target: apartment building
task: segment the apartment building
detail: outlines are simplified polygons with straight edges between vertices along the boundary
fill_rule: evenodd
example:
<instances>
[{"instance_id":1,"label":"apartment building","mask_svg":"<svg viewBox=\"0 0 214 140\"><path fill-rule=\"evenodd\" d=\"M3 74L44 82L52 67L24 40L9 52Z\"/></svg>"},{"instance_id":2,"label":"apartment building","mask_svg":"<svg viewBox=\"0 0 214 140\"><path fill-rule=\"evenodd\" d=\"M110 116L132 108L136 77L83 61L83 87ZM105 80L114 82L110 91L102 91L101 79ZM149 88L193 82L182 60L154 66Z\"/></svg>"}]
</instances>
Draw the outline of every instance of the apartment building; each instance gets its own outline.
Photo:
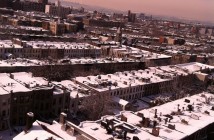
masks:
<instances>
[{"instance_id":1,"label":"apartment building","mask_svg":"<svg viewBox=\"0 0 214 140\"><path fill-rule=\"evenodd\" d=\"M83 21L84 25L91 26L106 27L124 27L125 25L126 24L122 21L111 20L97 19L83 19Z\"/></svg>"},{"instance_id":2,"label":"apartment building","mask_svg":"<svg viewBox=\"0 0 214 140\"><path fill-rule=\"evenodd\" d=\"M53 121L53 125L46 124L39 121L30 121L28 126L27 124L26 126L28 133L22 132L14 138L14 140L34 138L47 138L50 136L57 140L61 138L66 139L71 139L104 140L130 139L135 140L146 140L150 139L154 140L171 139L185 140L206 139L211 140L213 139L214 123L214 118L213 116L214 110L212 105L214 97L212 94L203 92L190 97L183 98L158 106L136 112L128 111L122 111L116 115L108 115L102 116L99 120L93 121L84 121L77 125L74 124L67 120L67 115L61 112L59 122ZM200 105L200 108L197 106Z\"/></svg>"},{"instance_id":3,"label":"apartment building","mask_svg":"<svg viewBox=\"0 0 214 140\"><path fill-rule=\"evenodd\" d=\"M172 66L164 66L160 67L151 67L147 69L144 70L132 71L116 72L115 74L101 75L96 76L80 77L76 77L75 79L77 83L92 90L94 92L109 96L116 96L125 100L132 100L140 98L147 95L158 94L170 91L173 85L172 85L176 77L182 76L183 77L188 76L189 74L183 70Z\"/></svg>"},{"instance_id":4,"label":"apartment building","mask_svg":"<svg viewBox=\"0 0 214 140\"><path fill-rule=\"evenodd\" d=\"M117 57L122 58L131 58L136 60L140 60L146 62L146 65L149 67L153 66L170 65L171 63L171 56L166 55L162 54L155 53L143 50L142 50L128 46L122 45L113 45L109 46L103 45L102 47L101 45L102 54L105 56Z\"/></svg>"},{"instance_id":5,"label":"apartment building","mask_svg":"<svg viewBox=\"0 0 214 140\"><path fill-rule=\"evenodd\" d=\"M0 90L0 106L1 104L0 111L0 130L4 130L8 128L9 128L10 116L10 106L11 94L9 92L2 88L3 85L1 85Z\"/></svg>"},{"instance_id":6,"label":"apartment building","mask_svg":"<svg viewBox=\"0 0 214 140\"><path fill-rule=\"evenodd\" d=\"M52 82L52 83L41 77L33 77L32 74L23 72L21 73L9 73L11 74L1 73L0 76L1 94L0 96L2 103L0 115L4 118L0 121L2 130L14 125L24 125L27 111L34 112L36 119L43 119L52 117L56 117L63 111L69 113L76 114L81 105L80 102L84 100L90 101L90 98L95 99L94 97L98 95L112 100L121 105L121 109L125 110L130 108L126 108L130 101L142 99L146 96L158 94L170 93L175 92L171 89L174 87L178 88L185 84L186 85L193 83L196 78L205 82L209 75L204 73L213 71L214 67L198 63L190 63L186 64L183 64L171 66L151 67L144 70L136 70L120 72L117 72L113 74L102 75L82 77L77 77L73 79L59 82Z\"/></svg>"},{"instance_id":7,"label":"apartment building","mask_svg":"<svg viewBox=\"0 0 214 140\"><path fill-rule=\"evenodd\" d=\"M31 90L27 88L23 85L12 79L8 76L8 74L3 73L1 74L0 75L0 82L3 88L9 93L11 97L10 102L10 123L14 125L23 125L25 122L26 113L32 110L31 105L31 104L33 100L32 95L32 90Z\"/></svg>"},{"instance_id":8,"label":"apartment building","mask_svg":"<svg viewBox=\"0 0 214 140\"><path fill-rule=\"evenodd\" d=\"M33 94L32 95L33 100L31 104L32 108L32 110L31 110L37 118L43 117L46 118L50 118L52 115L52 113L50 109L48 109L52 107L53 89L53 87L47 80L42 77L33 77L32 73L20 72L18 73L12 73L11 72L10 77L23 85L31 90L32 90Z\"/></svg>"},{"instance_id":9,"label":"apartment building","mask_svg":"<svg viewBox=\"0 0 214 140\"><path fill-rule=\"evenodd\" d=\"M67 16L68 15L69 15L72 9L69 7L64 7L60 5L59 6L53 5L46 5L45 9L45 13L49 14L53 16L57 16L62 18L66 18Z\"/></svg>"},{"instance_id":10,"label":"apartment building","mask_svg":"<svg viewBox=\"0 0 214 140\"><path fill-rule=\"evenodd\" d=\"M87 100L90 96L91 95L89 89L85 88L82 86L81 86L70 80L63 80L65 81L57 82L52 82L54 86L58 87L58 89L66 89L69 94L66 95L70 96L65 98L68 99L69 99L70 103L69 101L69 106L67 106L68 112L68 113L72 114L76 114L79 108L79 105L80 101L84 100L85 99ZM58 111L57 113L59 113Z\"/></svg>"},{"instance_id":11,"label":"apartment building","mask_svg":"<svg viewBox=\"0 0 214 140\"><path fill-rule=\"evenodd\" d=\"M1 57L5 59L12 58L22 57L27 58L49 58L58 59L66 57L69 58L74 58L89 57L96 58L101 56L101 49L95 46L85 43L79 43L59 42L45 42L41 41L35 42L37 41L32 41L28 42L17 39L14 39L13 42L9 41L2 41L0 44L0 53Z\"/></svg>"},{"instance_id":12,"label":"apartment building","mask_svg":"<svg viewBox=\"0 0 214 140\"><path fill-rule=\"evenodd\" d=\"M53 86L50 82L45 79L41 77L35 77L30 73L22 72L17 73L9 73L11 74L2 73L0 74L1 96L0 94L1 103L0 114L1 118L0 125L0 130L3 130L13 126L25 125L26 115L27 112L33 112L36 119L44 120L47 119L58 116L60 112L64 111L69 108L70 94L67 90L60 90Z\"/></svg>"}]
</instances>

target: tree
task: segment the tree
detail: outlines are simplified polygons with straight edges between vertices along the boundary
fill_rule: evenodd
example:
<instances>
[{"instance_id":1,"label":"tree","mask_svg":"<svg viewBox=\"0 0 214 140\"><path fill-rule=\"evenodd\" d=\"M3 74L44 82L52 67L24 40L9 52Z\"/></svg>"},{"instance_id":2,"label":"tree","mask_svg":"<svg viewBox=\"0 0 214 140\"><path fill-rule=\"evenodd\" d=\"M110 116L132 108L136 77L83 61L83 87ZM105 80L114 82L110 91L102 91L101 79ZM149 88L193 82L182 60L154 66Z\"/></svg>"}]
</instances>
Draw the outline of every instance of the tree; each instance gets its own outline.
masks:
<instances>
[{"instance_id":1,"label":"tree","mask_svg":"<svg viewBox=\"0 0 214 140\"><path fill-rule=\"evenodd\" d=\"M113 115L112 111L112 107L113 103L111 96L109 96L104 93L105 94L99 93L95 93L94 91L91 96L84 99L82 101L80 104L79 111L80 113L85 115L89 120L96 120L101 118L102 116L107 115Z\"/></svg>"}]
</instances>

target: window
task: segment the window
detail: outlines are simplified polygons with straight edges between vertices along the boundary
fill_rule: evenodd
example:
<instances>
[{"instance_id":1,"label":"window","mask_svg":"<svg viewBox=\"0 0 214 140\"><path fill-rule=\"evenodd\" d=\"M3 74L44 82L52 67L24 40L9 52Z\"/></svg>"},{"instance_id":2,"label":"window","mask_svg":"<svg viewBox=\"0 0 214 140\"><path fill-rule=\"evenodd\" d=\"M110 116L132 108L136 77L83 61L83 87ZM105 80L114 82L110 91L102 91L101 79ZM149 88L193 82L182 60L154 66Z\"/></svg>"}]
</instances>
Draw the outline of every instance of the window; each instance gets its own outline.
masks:
<instances>
[{"instance_id":1,"label":"window","mask_svg":"<svg viewBox=\"0 0 214 140\"><path fill-rule=\"evenodd\" d=\"M3 106L7 104L5 99L4 101L3 99L2 104Z\"/></svg>"},{"instance_id":2,"label":"window","mask_svg":"<svg viewBox=\"0 0 214 140\"><path fill-rule=\"evenodd\" d=\"M46 110L49 108L49 104L47 102L46 104L46 108L45 106Z\"/></svg>"},{"instance_id":3,"label":"window","mask_svg":"<svg viewBox=\"0 0 214 140\"><path fill-rule=\"evenodd\" d=\"M56 99L54 99L53 104L54 106L56 103Z\"/></svg>"},{"instance_id":4,"label":"window","mask_svg":"<svg viewBox=\"0 0 214 140\"><path fill-rule=\"evenodd\" d=\"M60 105L62 102L62 97L60 97L59 102Z\"/></svg>"},{"instance_id":5,"label":"window","mask_svg":"<svg viewBox=\"0 0 214 140\"><path fill-rule=\"evenodd\" d=\"M5 129L5 123L2 123L2 129Z\"/></svg>"},{"instance_id":6,"label":"window","mask_svg":"<svg viewBox=\"0 0 214 140\"><path fill-rule=\"evenodd\" d=\"M2 112L2 116L5 117L6 115L6 111L4 109Z\"/></svg>"},{"instance_id":7,"label":"window","mask_svg":"<svg viewBox=\"0 0 214 140\"><path fill-rule=\"evenodd\" d=\"M14 102L17 102L17 98L15 97L13 98Z\"/></svg>"}]
</instances>

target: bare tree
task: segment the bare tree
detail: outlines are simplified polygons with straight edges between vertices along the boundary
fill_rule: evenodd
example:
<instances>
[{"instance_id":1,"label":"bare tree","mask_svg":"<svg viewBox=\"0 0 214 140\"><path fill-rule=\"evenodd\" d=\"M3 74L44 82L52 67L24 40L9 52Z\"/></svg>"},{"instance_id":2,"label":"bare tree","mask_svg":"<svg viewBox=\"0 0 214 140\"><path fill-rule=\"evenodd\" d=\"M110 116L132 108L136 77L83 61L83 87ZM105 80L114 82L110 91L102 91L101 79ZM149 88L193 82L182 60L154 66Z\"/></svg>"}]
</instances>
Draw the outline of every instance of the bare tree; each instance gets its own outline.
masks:
<instances>
[{"instance_id":1,"label":"bare tree","mask_svg":"<svg viewBox=\"0 0 214 140\"><path fill-rule=\"evenodd\" d=\"M112 112L112 108L113 102L111 96L106 95L101 93L91 93L94 94L90 96L83 100L82 101L79 109L80 113L83 113L87 118L87 119L91 120L95 120L99 119L103 116L108 114L109 115L113 114Z\"/></svg>"}]
</instances>

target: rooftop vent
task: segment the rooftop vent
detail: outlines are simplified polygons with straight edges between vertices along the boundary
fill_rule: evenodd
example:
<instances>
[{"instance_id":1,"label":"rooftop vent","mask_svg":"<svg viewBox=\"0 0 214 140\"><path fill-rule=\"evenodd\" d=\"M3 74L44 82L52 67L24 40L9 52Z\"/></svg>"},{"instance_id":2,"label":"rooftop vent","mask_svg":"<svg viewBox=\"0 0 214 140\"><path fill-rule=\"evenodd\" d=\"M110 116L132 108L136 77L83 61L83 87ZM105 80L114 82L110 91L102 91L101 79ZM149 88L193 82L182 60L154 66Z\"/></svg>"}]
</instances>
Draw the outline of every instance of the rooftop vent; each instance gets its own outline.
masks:
<instances>
[{"instance_id":1,"label":"rooftop vent","mask_svg":"<svg viewBox=\"0 0 214 140\"><path fill-rule=\"evenodd\" d=\"M183 102L190 103L190 100L189 99L185 99L185 101Z\"/></svg>"},{"instance_id":2,"label":"rooftop vent","mask_svg":"<svg viewBox=\"0 0 214 140\"><path fill-rule=\"evenodd\" d=\"M175 125L169 124L168 123L168 128L174 130L175 130Z\"/></svg>"}]
</instances>

